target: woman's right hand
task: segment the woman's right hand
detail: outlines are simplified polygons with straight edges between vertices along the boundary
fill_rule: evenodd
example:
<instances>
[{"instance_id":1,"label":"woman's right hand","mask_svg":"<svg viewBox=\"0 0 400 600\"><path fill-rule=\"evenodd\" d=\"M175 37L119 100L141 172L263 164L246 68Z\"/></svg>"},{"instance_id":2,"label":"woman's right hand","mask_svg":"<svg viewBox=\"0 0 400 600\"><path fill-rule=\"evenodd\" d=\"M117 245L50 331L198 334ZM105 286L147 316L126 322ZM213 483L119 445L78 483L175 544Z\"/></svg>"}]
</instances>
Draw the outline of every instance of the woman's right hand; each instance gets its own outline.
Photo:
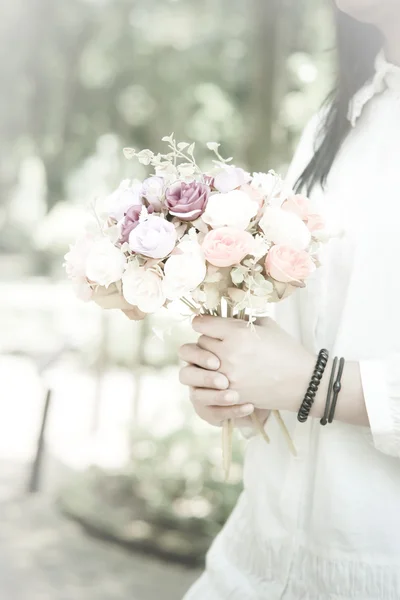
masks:
<instances>
[{"instance_id":1,"label":"woman's right hand","mask_svg":"<svg viewBox=\"0 0 400 600\"><path fill-rule=\"evenodd\" d=\"M240 426L251 426L251 420L250 415L256 410L252 404L241 402L238 392L229 389L230 383L226 376L218 372L220 365L219 359L215 355L195 344L185 344L180 349L179 354L180 358L189 364L180 370L180 382L190 388L190 399L198 416L210 424L219 426L227 419L240 419ZM264 422L268 417L269 411L256 409L260 420Z\"/></svg>"}]
</instances>

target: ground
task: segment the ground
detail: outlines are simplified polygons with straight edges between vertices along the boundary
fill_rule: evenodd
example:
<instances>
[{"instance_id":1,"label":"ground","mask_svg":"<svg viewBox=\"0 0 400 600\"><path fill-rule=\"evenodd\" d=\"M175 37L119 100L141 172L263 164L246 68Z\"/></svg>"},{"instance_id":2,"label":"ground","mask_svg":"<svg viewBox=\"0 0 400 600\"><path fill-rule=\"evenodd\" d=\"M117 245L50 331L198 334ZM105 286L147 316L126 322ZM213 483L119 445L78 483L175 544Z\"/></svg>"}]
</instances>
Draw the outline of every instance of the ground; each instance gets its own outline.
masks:
<instances>
[{"instance_id":1,"label":"ground","mask_svg":"<svg viewBox=\"0 0 400 600\"><path fill-rule=\"evenodd\" d=\"M51 495L44 493L29 495L25 492L27 465L8 461L0 461L0 596L2 600L180 600L191 583L198 575L198 571L189 570L179 566L159 561L151 557L131 553L117 547L88 537L78 526L58 513Z\"/></svg>"},{"instance_id":2,"label":"ground","mask_svg":"<svg viewBox=\"0 0 400 600\"><path fill-rule=\"evenodd\" d=\"M103 398L100 431L94 442L89 436L95 386L88 374L62 369L51 376L51 386L55 391L46 438L46 449L39 494L30 495L26 492L31 461L34 454L44 396L44 390L30 361L0 355L0 413L0 600L179 600L200 573L139 554L135 554L85 535L79 526L63 517L57 510L55 500L60 484L64 483L69 474L80 468L95 457L103 466L118 466L125 458L124 436L131 398L131 378L123 372L114 377L108 392L106 380ZM173 397L176 372L166 376ZM149 386L166 385L164 380L160 385L153 377L145 384ZM163 396L150 389L145 392L150 396ZM169 409L167 417L173 421L173 411Z\"/></svg>"}]
</instances>

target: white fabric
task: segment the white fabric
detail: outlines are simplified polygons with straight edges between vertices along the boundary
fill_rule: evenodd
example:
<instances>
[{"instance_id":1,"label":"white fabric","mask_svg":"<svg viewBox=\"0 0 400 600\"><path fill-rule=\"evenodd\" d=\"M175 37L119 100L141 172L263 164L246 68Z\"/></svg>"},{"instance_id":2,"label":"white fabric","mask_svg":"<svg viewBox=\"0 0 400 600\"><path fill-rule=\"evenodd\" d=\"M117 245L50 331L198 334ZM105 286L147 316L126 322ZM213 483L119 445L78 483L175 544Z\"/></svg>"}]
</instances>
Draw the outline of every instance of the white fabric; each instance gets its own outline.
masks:
<instances>
[{"instance_id":1,"label":"white fabric","mask_svg":"<svg viewBox=\"0 0 400 600\"><path fill-rule=\"evenodd\" d=\"M345 142L331 172L325 192L316 189L313 199L331 222L339 223L345 234L332 242L324 251L323 264L305 289L277 306L277 318L281 325L316 353L322 346L351 361L360 361L365 398L372 429L339 423L323 428L314 419L299 425L294 414L284 414L298 450L297 459L290 455L273 418L267 428L273 441L269 447L257 436L248 442L244 472L244 492L228 522L208 552L206 572L184 599L192 600L400 600L400 154L400 69L385 67L385 75L372 94L361 91L359 97L368 97L357 117L357 124ZM312 155L318 121L317 117L306 130L290 172L290 179L294 180Z\"/></svg>"}]
</instances>

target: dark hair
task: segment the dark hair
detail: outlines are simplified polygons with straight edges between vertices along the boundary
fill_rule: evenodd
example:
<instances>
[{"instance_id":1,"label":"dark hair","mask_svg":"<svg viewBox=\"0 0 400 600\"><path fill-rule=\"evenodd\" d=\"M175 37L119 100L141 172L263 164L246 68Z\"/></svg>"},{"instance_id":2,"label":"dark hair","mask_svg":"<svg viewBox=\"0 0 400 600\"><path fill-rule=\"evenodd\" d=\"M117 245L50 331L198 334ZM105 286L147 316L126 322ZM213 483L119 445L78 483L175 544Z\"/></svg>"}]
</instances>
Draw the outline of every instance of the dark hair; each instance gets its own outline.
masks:
<instances>
[{"instance_id":1,"label":"dark hair","mask_svg":"<svg viewBox=\"0 0 400 600\"><path fill-rule=\"evenodd\" d=\"M326 113L317 136L320 141L316 143L315 154L297 182L297 189L303 189L309 192L317 184L324 186L336 156L350 129L350 125L347 118L349 102L354 95L374 73L374 60L382 44L382 38L375 27L361 23L336 9L337 38L338 72L336 88L329 96L326 101Z\"/></svg>"}]
</instances>

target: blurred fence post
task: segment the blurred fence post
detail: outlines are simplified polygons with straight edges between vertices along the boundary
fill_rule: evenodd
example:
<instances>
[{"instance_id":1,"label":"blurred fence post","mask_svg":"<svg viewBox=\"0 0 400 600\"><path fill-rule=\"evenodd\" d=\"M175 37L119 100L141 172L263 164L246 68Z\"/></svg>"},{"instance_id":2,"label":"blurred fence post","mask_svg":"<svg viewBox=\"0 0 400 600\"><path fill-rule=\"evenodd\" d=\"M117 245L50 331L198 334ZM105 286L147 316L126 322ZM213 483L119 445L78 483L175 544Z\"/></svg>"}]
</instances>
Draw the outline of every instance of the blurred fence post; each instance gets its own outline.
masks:
<instances>
[{"instance_id":1,"label":"blurred fence post","mask_svg":"<svg viewBox=\"0 0 400 600\"><path fill-rule=\"evenodd\" d=\"M42 414L39 434L36 447L36 451L31 470L29 483L28 484L28 493L34 493L38 491L40 486L40 477L42 469L43 459L45 447L45 434L47 426L49 412L51 404L52 395L52 391L48 388L46 395Z\"/></svg>"}]
</instances>

